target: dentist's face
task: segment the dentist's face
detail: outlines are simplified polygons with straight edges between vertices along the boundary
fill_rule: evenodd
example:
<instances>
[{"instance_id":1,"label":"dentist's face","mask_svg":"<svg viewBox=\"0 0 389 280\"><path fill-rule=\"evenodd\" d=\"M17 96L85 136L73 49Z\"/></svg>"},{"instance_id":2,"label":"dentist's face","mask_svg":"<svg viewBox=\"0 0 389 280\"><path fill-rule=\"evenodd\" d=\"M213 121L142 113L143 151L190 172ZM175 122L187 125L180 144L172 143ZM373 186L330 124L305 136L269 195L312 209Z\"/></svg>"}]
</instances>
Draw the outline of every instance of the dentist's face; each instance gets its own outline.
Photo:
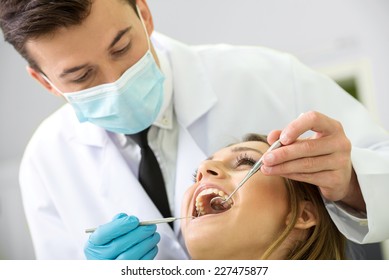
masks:
<instances>
[{"instance_id":1,"label":"dentist's face","mask_svg":"<svg viewBox=\"0 0 389 280\"><path fill-rule=\"evenodd\" d=\"M150 12L144 0L136 1L145 23L147 35L141 21L132 7L126 1L118 0L93 0L90 13L79 25L74 25L56 30L54 34L34 39L27 42L27 50L37 63L42 71L55 86L62 92L72 92L115 81L130 67L136 63L146 52L148 48L148 39L147 34L153 33L153 24ZM57 91L41 77L40 73L34 69L28 68L29 74L39 81L42 85L55 94L60 95ZM156 56L152 47L152 52L158 64Z\"/></svg>"},{"instance_id":2,"label":"dentist's face","mask_svg":"<svg viewBox=\"0 0 389 280\"><path fill-rule=\"evenodd\" d=\"M251 141L237 144L218 151L209 159L203 162L197 170L196 181L186 192L182 206L182 216L194 216L198 218L183 220L181 226L186 244L192 259L259 259L266 249L279 235L285 229L289 206L287 190L281 177L264 176L260 171L253 175L233 197L233 204L231 208L224 212L212 210L208 202L217 194L228 195L234 190L253 165L267 149L268 145L262 142Z\"/></svg>"}]
</instances>

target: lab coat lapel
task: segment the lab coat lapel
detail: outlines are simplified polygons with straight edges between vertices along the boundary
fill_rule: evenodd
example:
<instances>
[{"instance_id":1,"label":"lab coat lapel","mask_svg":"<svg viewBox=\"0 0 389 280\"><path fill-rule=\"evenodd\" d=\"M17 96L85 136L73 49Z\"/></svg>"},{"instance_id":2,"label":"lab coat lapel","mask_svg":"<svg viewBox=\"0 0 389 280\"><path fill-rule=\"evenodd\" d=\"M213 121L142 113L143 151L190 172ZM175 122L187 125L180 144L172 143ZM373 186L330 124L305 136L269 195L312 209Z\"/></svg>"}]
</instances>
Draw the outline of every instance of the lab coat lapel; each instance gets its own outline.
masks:
<instances>
[{"instance_id":1,"label":"lab coat lapel","mask_svg":"<svg viewBox=\"0 0 389 280\"><path fill-rule=\"evenodd\" d=\"M109 153L105 153L102 168L103 172L102 177L102 198L103 200L102 205L108 206L110 218L117 213L124 212L130 215L135 215L141 220L150 220L162 218L161 214L138 181L136 176L132 173L121 154L115 147ZM161 236L160 246L164 249L157 254L157 259L176 259L174 258L184 259L188 258L186 254L170 226L167 224L158 224L158 231Z\"/></svg>"},{"instance_id":2,"label":"lab coat lapel","mask_svg":"<svg viewBox=\"0 0 389 280\"><path fill-rule=\"evenodd\" d=\"M172 67L174 96L174 107L178 121L183 127L187 128L196 121L214 106L217 102L217 98L208 77L207 77L203 62L198 53L193 50L188 46L158 33L153 35L158 42L160 47L166 49Z\"/></svg>"},{"instance_id":3,"label":"lab coat lapel","mask_svg":"<svg viewBox=\"0 0 389 280\"><path fill-rule=\"evenodd\" d=\"M206 158L206 155L198 145L187 129L180 125L179 130L179 137L178 146L177 161L176 176L175 199L175 215L180 217L181 213L181 205L185 191L193 184L193 179L192 175L198 167L200 162ZM178 233L180 226L180 220L177 220L174 226L175 232Z\"/></svg>"},{"instance_id":4,"label":"lab coat lapel","mask_svg":"<svg viewBox=\"0 0 389 280\"><path fill-rule=\"evenodd\" d=\"M130 215L135 215L142 219L152 219L161 218L161 215L156 207L152 202L139 182L136 175L132 173L121 153L111 142L106 148L111 150L104 153L104 159L102 162L102 195L110 205L109 209L111 209L114 213L126 211ZM142 204L138 202L142 200Z\"/></svg>"},{"instance_id":5,"label":"lab coat lapel","mask_svg":"<svg viewBox=\"0 0 389 280\"><path fill-rule=\"evenodd\" d=\"M217 102L217 98L215 93L207 76L202 60L196 51L185 45L161 34L154 33L154 37L158 41L159 47L166 49L172 67L173 77L174 99L174 107L179 125L179 132L176 173L175 202L175 216L181 215L180 213L183 196L188 187L193 184L192 175L197 168L200 162L206 158L207 148L207 136L203 132L199 133L197 127L206 127L205 121L202 119ZM178 235L180 221L177 220L174 229Z\"/></svg>"}]
</instances>

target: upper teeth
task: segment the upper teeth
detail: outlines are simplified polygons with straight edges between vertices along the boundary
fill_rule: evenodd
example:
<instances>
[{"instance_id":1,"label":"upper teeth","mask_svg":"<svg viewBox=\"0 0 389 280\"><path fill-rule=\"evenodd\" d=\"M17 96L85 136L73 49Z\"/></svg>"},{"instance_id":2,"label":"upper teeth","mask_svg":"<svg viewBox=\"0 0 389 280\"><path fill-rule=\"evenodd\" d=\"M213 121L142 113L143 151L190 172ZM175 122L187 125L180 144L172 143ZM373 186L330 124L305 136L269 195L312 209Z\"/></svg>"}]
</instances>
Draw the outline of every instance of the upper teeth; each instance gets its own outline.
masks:
<instances>
[{"instance_id":1,"label":"upper teeth","mask_svg":"<svg viewBox=\"0 0 389 280\"><path fill-rule=\"evenodd\" d=\"M204 199L206 195L213 194L217 196L221 197L225 199L229 196L224 192L218 189L214 188L207 188L209 189L204 189L204 190L200 192L196 198L196 200L195 207L196 205L196 210L199 216L204 215L206 214L205 207L206 204L209 204L210 200L210 199L204 200L206 199ZM230 200L228 203L232 203ZM211 198L215 197L216 196L212 196Z\"/></svg>"}]
</instances>

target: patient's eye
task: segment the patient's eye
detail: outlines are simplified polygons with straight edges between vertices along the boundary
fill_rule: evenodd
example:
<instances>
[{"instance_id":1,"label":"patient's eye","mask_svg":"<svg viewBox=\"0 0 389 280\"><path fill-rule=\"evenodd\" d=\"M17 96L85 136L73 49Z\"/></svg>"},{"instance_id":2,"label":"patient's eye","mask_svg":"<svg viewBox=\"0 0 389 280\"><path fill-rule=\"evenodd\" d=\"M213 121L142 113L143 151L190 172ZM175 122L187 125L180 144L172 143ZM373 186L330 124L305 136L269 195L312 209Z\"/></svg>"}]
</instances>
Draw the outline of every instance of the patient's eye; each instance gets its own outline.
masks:
<instances>
[{"instance_id":1,"label":"patient's eye","mask_svg":"<svg viewBox=\"0 0 389 280\"><path fill-rule=\"evenodd\" d=\"M246 165L249 166L253 166L256 162L253 157L250 156L246 153L242 154L240 154L237 158L234 167L237 168L237 167Z\"/></svg>"},{"instance_id":2,"label":"patient's eye","mask_svg":"<svg viewBox=\"0 0 389 280\"><path fill-rule=\"evenodd\" d=\"M197 178L198 170L197 168L192 175L192 179L195 184L197 182Z\"/></svg>"}]
</instances>

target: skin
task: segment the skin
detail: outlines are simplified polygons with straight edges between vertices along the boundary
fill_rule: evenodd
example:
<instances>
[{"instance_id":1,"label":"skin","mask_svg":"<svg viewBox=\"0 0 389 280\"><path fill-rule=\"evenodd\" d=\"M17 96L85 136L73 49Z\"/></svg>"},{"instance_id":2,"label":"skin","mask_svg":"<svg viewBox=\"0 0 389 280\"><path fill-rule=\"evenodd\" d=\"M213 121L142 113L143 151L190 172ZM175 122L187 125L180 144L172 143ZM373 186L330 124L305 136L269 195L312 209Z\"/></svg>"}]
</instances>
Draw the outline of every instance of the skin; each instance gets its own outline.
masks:
<instances>
[{"instance_id":1,"label":"skin","mask_svg":"<svg viewBox=\"0 0 389 280\"><path fill-rule=\"evenodd\" d=\"M351 160L351 144L349 140L346 136L341 123L318 112L311 111L300 115L297 119L291 122L287 127L282 130L274 130L268 136L268 140L270 144L280 138L283 145L285 146L266 154L264 158L264 165L260 170L267 175L276 175L313 184L318 186L323 196L331 201L340 201L356 209L366 212L366 206L362 194ZM314 136L304 139L298 139L298 137L308 131L314 131Z\"/></svg>"},{"instance_id":2,"label":"skin","mask_svg":"<svg viewBox=\"0 0 389 280\"><path fill-rule=\"evenodd\" d=\"M57 30L54 34L37 38L26 43L27 49L50 82L43 78L42 73L28 66L27 72L50 92L58 96L62 96L61 92L72 92L106 83L114 82L130 67L136 63L147 51L147 39L142 24L131 7L123 1L101 0L94 0L90 14L81 25L74 26ZM291 122L285 129L272 131L269 135L269 142L272 143L280 137L285 146L266 155L262 169L263 174L281 176L314 184L319 187L324 197L332 201L341 201L358 210L367 211L357 178L351 164L351 145L339 122L317 112L308 112ZM154 31L152 16L145 0L138 0L137 3L149 35ZM310 130L315 132L314 138L306 139L297 139L303 133ZM81 68L69 74L62 75L77 67ZM157 63L158 59L152 46L151 50ZM122 33L120 40L114 40ZM127 32L121 33L128 28Z\"/></svg>"},{"instance_id":3,"label":"skin","mask_svg":"<svg viewBox=\"0 0 389 280\"><path fill-rule=\"evenodd\" d=\"M27 49L32 57L36 60L43 72L55 87L54 87L43 78L41 73L27 66L28 73L53 94L61 96L56 87L62 92L72 92L115 81L130 67L136 63L146 52L148 48L148 40L141 22L132 7L123 1L94 0L91 13L79 26L72 26L68 28L63 28L50 35L31 40L27 44ZM139 0L137 3L147 30L147 34L151 34L154 29L152 18L148 7L145 1ZM157 64L159 64L153 46L150 46ZM81 68L76 71L68 72L77 68Z\"/></svg>"},{"instance_id":4,"label":"skin","mask_svg":"<svg viewBox=\"0 0 389 280\"><path fill-rule=\"evenodd\" d=\"M288 194L282 178L277 176L265 176L257 171L233 197L233 205L231 209L222 213L210 214L192 219L185 219L180 223L186 245L190 254L193 259L259 259L272 242L284 230L290 219L289 215ZM217 188L229 194L233 191L253 165L246 158L257 161L268 147L266 143L250 141L238 144L219 150L209 159L203 162L197 170L196 181L187 191L183 200L181 212L182 216L192 216L196 197L201 190L208 188ZM314 210L309 202L302 202L298 221L288 239L270 258L275 259L283 259L289 250L297 240L304 240L306 230L316 224L316 218Z\"/></svg>"}]
</instances>

